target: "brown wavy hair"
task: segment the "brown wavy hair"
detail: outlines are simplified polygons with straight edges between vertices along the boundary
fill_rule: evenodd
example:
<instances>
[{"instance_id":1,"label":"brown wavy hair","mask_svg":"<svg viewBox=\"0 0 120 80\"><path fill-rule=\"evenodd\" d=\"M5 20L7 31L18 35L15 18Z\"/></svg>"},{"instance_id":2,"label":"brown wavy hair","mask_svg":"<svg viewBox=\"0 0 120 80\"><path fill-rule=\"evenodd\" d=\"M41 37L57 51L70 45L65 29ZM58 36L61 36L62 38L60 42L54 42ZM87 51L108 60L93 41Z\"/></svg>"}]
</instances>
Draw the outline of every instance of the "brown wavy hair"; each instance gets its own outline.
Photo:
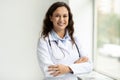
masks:
<instances>
[{"instance_id":1,"label":"brown wavy hair","mask_svg":"<svg viewBox=\"0 0 120 80\"><path fill-rule=\"evenodd\" d=\"M69 7L66 3L62 2L56 2L52 4L48 10L45 16L43 23L43 27L42 31L41 36L45 37L44 38L48 36L48 34L53 28L53 24L50 20L50 16L52 16L54 11L59 7L63 7L63 6L67 8L69 15L69 19L68 26L65 28L67 29L69 34L71 38L73 43L75 42L73 37L74 29L73 24L74 24L71 11Z\"/></svg>"}]
</instances>

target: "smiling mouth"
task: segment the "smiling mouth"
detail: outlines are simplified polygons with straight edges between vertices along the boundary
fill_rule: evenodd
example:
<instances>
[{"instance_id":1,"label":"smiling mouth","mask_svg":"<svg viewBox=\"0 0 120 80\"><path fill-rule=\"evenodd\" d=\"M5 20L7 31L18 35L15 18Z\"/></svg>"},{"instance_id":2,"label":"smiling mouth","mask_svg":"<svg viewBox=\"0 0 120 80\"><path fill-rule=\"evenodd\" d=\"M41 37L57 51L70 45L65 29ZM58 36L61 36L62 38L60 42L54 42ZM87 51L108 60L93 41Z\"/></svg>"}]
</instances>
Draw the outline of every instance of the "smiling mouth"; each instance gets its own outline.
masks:
<instances>
[{"instance_id":1,"label":"smiling mouth","mask_svg":"<svg viewBox=\"0 0 120 80\"><path fill-rule=\"evenodd\" d=\"M65 25L65 23L58 23L59 26L61 26Z\"/></svg>"}]
</instances>

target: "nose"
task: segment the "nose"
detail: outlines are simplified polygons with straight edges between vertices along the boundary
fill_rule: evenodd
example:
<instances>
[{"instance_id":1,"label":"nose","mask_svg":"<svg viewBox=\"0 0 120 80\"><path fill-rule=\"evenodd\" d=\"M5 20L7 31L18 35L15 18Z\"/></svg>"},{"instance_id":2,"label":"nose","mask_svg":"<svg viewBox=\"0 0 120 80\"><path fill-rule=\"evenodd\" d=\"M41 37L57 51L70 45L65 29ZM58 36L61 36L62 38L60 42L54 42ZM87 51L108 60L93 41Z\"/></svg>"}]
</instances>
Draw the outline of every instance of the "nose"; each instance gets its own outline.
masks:
<instances>
[{"instance_id":1,"label":"nose","mask_svg":"<svg viewBox=\"0 0 120 80\"><path fill-rule=\"evenodd\" d=\"M64 18L61 16L59 20L62 21L63 21Z\"/></svg>"}]
</instances>

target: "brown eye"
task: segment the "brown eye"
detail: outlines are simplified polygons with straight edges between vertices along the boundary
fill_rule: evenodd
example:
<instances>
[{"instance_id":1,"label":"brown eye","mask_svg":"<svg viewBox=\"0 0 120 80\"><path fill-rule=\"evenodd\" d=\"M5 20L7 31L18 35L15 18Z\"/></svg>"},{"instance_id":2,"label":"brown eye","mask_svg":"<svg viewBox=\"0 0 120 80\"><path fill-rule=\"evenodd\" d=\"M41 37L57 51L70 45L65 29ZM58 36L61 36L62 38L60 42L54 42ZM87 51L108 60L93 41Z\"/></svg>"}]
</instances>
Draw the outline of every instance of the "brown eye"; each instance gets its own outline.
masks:
<instances>
[{"instance_id":1,"label":"brown eye","mask_svg":"<svg viewBox=\"0 0 120 80\"><path fill-rule=\"evenodd\" d=\"M58 14L56 14L55 17L60 17L60 15Z\"/></svg>"},{"instance_id":2,"label":"brown eye","mask_svg":"<svg viewBox=\"0 0 120 80\"><path fill-rule=\"evenodd\" d=\"M69 16L67 15L62 16L65 18Z\"/></svg>"}]
</instances>

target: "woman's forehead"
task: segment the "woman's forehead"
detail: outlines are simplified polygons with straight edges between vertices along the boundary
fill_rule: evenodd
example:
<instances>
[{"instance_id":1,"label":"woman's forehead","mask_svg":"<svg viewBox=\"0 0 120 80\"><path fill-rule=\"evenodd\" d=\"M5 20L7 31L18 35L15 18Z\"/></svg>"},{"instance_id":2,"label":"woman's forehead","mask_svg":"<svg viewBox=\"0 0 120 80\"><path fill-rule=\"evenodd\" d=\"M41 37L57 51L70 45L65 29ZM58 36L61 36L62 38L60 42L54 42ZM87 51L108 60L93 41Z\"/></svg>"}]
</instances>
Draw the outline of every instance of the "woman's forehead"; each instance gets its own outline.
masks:
<instances>
[{"instance_id":1,"label":"woman's forehead","mask_svg":"<svg viewBox=\"0 0 120 80\"><path fill-rule=\"evenodd\" d=\"M56 13L63 13L68 14L68 9L66 7L62 6L63 7L58 7L53 13L53 14Z\"/></svg>"}]
</instances>

